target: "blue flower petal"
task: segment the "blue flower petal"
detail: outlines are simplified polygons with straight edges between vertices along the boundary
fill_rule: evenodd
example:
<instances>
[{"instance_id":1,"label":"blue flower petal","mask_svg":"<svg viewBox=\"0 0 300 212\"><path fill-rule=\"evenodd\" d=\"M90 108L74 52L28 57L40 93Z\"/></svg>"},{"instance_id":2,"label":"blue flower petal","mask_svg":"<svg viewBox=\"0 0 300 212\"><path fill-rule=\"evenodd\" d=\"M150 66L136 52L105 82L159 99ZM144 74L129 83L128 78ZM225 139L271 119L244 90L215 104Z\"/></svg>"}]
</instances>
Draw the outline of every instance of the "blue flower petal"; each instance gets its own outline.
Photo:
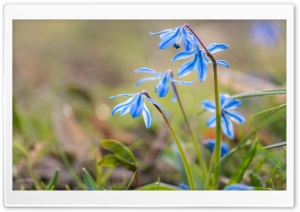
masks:
<instances>
[{"instance_id":1,"label":"blue flower petal","mask_svg":"<svg viewBox=\"0 0 300 212\"><path fill-rule=\"evenodd\" d=\"M207 46L208 51L213 54L214 53L225 50L229 48L229 45L225 44L214 43L210 44Z\"/></svg>"},{"instance_id":2,"label":"blue flower petal","mask_svg":"<svg viewBox=\"0 0 300 212\"><path fill-rule=\"evenodd\" d=\"M209 119L208 119L206 123L207 127L208 127L212 128L216 126L216 115L214 114L212 115L211 115Z\"/></svg>"},{"instance_id":3,"label":"blue flower petal","mask_svg":"<svg viewBox=\"0 0 300 212\"><path fill-rule=\"evenodd\" d=\"M171 60L173 62L177 60L186 58L192 56L194 53L195 55L195 50L191 51L184 51L180 52L174 56Z\"/></svg>"},{"instance_id":4,"label":"blue flower petal","mask_svg":"<svg viewBox=\"0 0 300 212\"><path fill-rule=\"evenodd\" d=\"M204 140L203 143L206 148L212 153L214 150L215 145L216 141L213 139L207 139L209 140ZM228 154L229 150L230 152L229 145L229 144L225 142L222 141L221 144L221 157L222 157L227 154Z\"/></svg>"},{"instance_id":5,"label":"blue flower petal","mask_svg":"<svg viewBox=\"0 0 300 212\"><path fill-rule=\"evenodd\" d=\"M181 36L182 42L184 46L184 48L186 51L190 51L192 47L191 41L189 40L188 35L188 34L185 28L182 28Z\"/></svg>"},{"instance_id":6,"label":"blue flower petal","mask_svg":"<svg viewBox=\"0 0 300 212\"><path fill-rule=\"evenodd\" d=\"M136 94L118 94L120 95L112 96L111 95L110 100L112 100L118 97L123 96L130 97L128 96L133 96Z\"/></svg>"},{"instance_id":7,"label":"blue flower petal","mask_svg":"<svg viewBox=\"0 0 300 212\"><path fill-rule=\"evenodd\" d=\"M157 92L159 97L163 97L166 96L169 90L168 81L168 75L166 74L160 81L157 86Z\"/></svg>"},{"instance_id":8,"label":"blue flower petal","mask_svg":"<svg viewBox=\"0 0 300 212\"><path fill-rule=\"evenodd\" d=\"M162 38L159 44L159 48L161 49L165 49L173 45L176 41L178 37L180 32L180 28L179 27L173 32L175 33L170 33L170 34Z\"/></svg>"},{"instance_id":9,"label":"blue flower petal","mask_svg":"<svg viewBox=\"0 0 300 212\"><path fill-rule=\"evenodd\" d=\"M162 105L161 104L146 96L146 97L148 100L150 102L155 105L156 105L163 111L166 116L168 116L169 115Z\"/></svg>"},{"instance_id":10,"label":"blue flower petal","mask_svg":"<svg viewBox=\"0 0 300 212\"><path fill-rule=\"evenodd\" d=\"M230 117L230 119L238 124L241 124L245 122L245 117L240 113L236 111L229 111L225 110L224 113Z\"/></svg>"},{"instance_id":11,"label":"blue flower petal","mask_svg":"<svg viewBox=\"0 0 300 212\"><path fill-rule=\"evenodd\" d=\"M142 73L156 74L158 73L152 69L145 67L141 67L143 68L140 68L134 71L134 72L139 73L144 72Z\"/></svg>"},{"instance_id":12,"label":"blue flower petal","mask_svg":"<svg viewBox=\"0 0 300 212\"><path fill-rule=\"evenodd\" d=\"M190 85L194 84L194 81L186 82L176 80L172 78L172 79L169 80L171 81L178 84L183 85Z\"/></svg>"},{"instance_id":13,"label":"blue flower petal","mask_svg":"<svg viewBox=\"0 0 300 212\"><path fill-rule=\"evenodd\" d=\"M143 116L146 128L149 129L151 125L152 121L151 117L151 113L150 112L146 106L145 102L144 105L144 106L142 114Z\"/></svg>"},{"instance_id":14,"label":"blue flower petal","mask_svg":"<svg viewBox=\"0 0 300 212\"><path fill-rule=\"evenodd\" d=\"M216 61L217 65L223 66L227 68L231 68L230 67L227 61L223 60L218 60Z\"/></svg>"},{"instance_id":15,"label":"blue flower petal","mask_svg":"<svg viewBox=\"0 0 300 212\"><path fill-rule=\"evenodd\" d=\"M213 112L215 112L216 108L215 106L215 102L210 100L203 100L202 103L202 107L208 111Z\"/></svg>"},{"instance_id":16,"label":"blue flower petal","mask_svg":"<svg viewBox=\"0 0 300 212\"><path fill-rule=\"evenodd\" d=\"M123 113L123 109L127 110L126 109L128 106L129 108L135 98L133 97L132 97L126 101L119 104L115 106L112 110L112 115L113 115L119 111L122 111Z\"/></svg>"},{"instance_id":17,"label":"blue flower petal","mask_svg":"<svg viewBox=\"0 0 300 212\"><path fill-rule=\"evenodd\" d=\"M197 70L198 77L200 81L201 82L202 82L206 79L208 71L208 68L206 60L203 52L201 51L202 52L198 52L200 53L196 55L198 56L196 68Z\"/></svg>"},{"instance_id":18,"label":"blue flower petal","mask_svg":"<svg viewBox=\"0 0 300 212\"><path fill-rule=\"evenodd\" d=\"M130 109L130 113L133 119L134 118L140 116L142 114L144 101L144 96L140 94L140 96L139 94L135 101L132 105Z\"/></svg>"},{"instance_id":19,"label":"blue flower petal","mask_svg":"<svg viewBox=\"0 0 300 212\"><path fill-rule=\"evenodd\" d=\"M157 35L162 34L169 33L175 30L173 29L168 29L158 32L155 33L149 32L149 35Z\"/></svg>"},{"instance_id":20,"label":"blue flower petal","mask_svg":"<svg viewBox=\"0 0 300 212\"><path fill-rule=\"evenodd\" d=\"M232 184L232 185L225 187L224 190L253 190L254 188L254 187L243 184Z\"/></svg>"},{"instance_id":21,"label":"blue flower petal","mask_svg":"<svg viewBox=\"0 0 300 212\"><path fill-rule=\"evenodd\" d=\"M178 73L178 77L180 78L185 76L192 72L195 68L197 60L197 57L194 57L194 59L189 61L185 63L180 67L179 66Z\"/></svg>"},{"instance_id":22,"label":"blue flower petal","mask_svg":"<svg viewBox=\"0 0 300 212\"><path fill-rule=\"evenodd\" d=\"M140 80L136 83L136 86L138 86L142 83L148 81L157 80L160 78L158 77L150 77L148 78L144 78Z\"/></svg>"},{"instance_id":23,"label":"blue flower petal","mask_svg":"<svg viewBox=\"0 0 300 212\"><path fill-rule=\"evenodd\" d=\"M233 125L230 119L227 115L223 114L221 114L221 127L224 134L231 139L234 139L234 130Z\"/></svg>"},{"instance_id":24,"label":"blue flower petal","mask_svg":"<svg viewBox=\"0 0 300 212\"><path fill-rule=\"evenodd\" d=\"M220 105L222 110L223 108L223 106L225 102L229 99L230 99L230 96L228 94L222 93L220 95Z\"/></svg>"},{"instance_id":25,"label":"blue flower petal","mask_svg":"<svg viewBox=\"0 0 300 212\"><path fill-rule=\"evenodd\" d=\"M225 101L224 102L221 106L222 109L225 110L232 110L238 108L242 105L242 102L240 100L236 99L229 99L231 98L228 99Z\"/></svg>"},{"instance_id":26,"label":"blue flower petal","mask_svg":"<svg viewBox=\"0 0 300 212\"><path fill-rule=\"evenodd\" d=\"M180 183L179 186L181 189L186 190L190 190L190 189L186 184Z\"/></svg>"}]
</instances>

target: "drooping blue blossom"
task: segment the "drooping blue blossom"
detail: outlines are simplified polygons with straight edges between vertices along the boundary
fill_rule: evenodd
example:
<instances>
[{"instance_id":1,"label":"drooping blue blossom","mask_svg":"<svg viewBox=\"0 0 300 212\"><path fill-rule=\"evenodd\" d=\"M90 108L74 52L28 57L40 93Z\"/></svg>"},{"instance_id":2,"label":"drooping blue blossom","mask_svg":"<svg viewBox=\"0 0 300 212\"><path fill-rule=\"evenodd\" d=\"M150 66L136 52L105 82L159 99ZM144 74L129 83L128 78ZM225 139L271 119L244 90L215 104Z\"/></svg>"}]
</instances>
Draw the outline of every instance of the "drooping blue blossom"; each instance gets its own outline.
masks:
<instances>
[{"instance_id":1,"label":"drooping blue blossom","mask_svg":"<svg viewBox=\"0 0 300 212\"><path fill-rule=\"evenodd\" d=\"M231 97L227 94L223 94L223 92L220 96L221 119L221 127L224 134L231 139L234 139L234 130L232 122L233 121L238 124L241 124L245 122L245 117L240 113L236 111L234 111L234 109L239 108L242 104L240 100L229 98ZM216 112L215 102L210 100L203 100L202 103L202 107L207 110L211 112ZM206 125L211 128L216 126L216 114L213 114L207 121Z\"/></svg>"},{"instance_id":2,"label":"drooping blue blossom","mask_svg":"<svg viewBox=\"0 0 300 212\"><path fill-rule=\"evenodd\" d=\"M130 112L132 118L136 118L142 114L144 119L145 125L147 129L150 128L152 121L151 114L147 107L145 103L145 99L146 99L151 103L155 105L161 109L165 114L165 115L169 115L168 114L161 104L148 97L148 93L145 91L141 91L143 92L131 94L122 94L115 96L110 97L110 101L111 100L121 96L132 97L128 99L128 100L117 105L112 109L112 115L113 115L118 112L120 112L121 117L122 116Z\"/></svg>"},{"instance_id":3,"label":"drooping blue blossom","mask_svg":"<svg viewBox=\"0 0 300 212\"><path fill-rule=\"evenodd\" d=\"M216 141L213 139L207 139L209 140L205 140L204 139L203 144L211 153L215 150L214 149ZM228 153L229 153L230 149L229 148L229 144L225 142L222 141L221 144L221 157L222 157Z\"/></svg>"},{"instance_id":4,"label":"drooping blue blossom","mask_svg":"<svg viewBox=\"0 0 300 212\"><path fill-rule=\"evenodd\" d=\"M179 186L181 189L186 190L190 190L189 186L185 185L187 184L180 183Z\"/></svg>"},{"instance_id":5,"label":"drooping blue blossom","mask_svg":"<svg viewBox=\"0 0 300 212\"><path fill-rule=\"evenodd\" d=\"M243 184L233 184L231 185L230 185L224 188L224 190L254 190L254 187Z\"/></svg>"},{"instance_id":6,"label":"drooping blue blossom","mask_svg":"<svg viewBox=\"0 0 300 212\"><path fill-rule=\"evenodd\" d=\"M193 57L193 59L183 64L178 70L178 77L180 78L185 76L189 74L194 70L196 69L199 80L202 82L206 79L208 71L208 64L211 64L212 62L207 56L204 50L200 48L196 42L192 42L194 47L194 50L186 51L187 50L180 52L174 56L171 60L173 62L177 60L186 58L194 56ZM223 44L213 43L209 45L208 44L207 49L211 54L228 49L230 47L226 44ZM216 60L217 65L223 66L227 68L229 68L229 63L224 60Z\"/></svg>"},{"instance_id":7,"label":"drooping blue blossom","mask_svg":"<svg viewBox=\"0 0 300 212\"><path fill-rule=\"evenodd\" d=\"M175 102L177 99L176 93L174 91L173 83L176 83L182 85L190 85L194 84L194 81L188 82L179 81L174 79L172 74L172 70L170 70L163 72L157 72L149 68L144 67L136 70L134 71L137 73L147 73L152 74L155 76L153 77L143 78L136 83L136 87L137 86L144 82L154 80L159 80L159 82L155 88L156 91L159 97L165 97L167 94L169 90L169 81L174 94L172 101Z\"/></svg>"},{"instance_id":8,"label":"drooping blue blossom","mask_svg":"<svg viewBox=\"0 0 300 212\"><path fill-rule=\"evenodd\" d=\"M158 32L155 33L149 32L150 35L160 35L160 38L161 40L158 46L159 46L160 49L165 49L171 46L172 46L177 49L180 48L181 41L183 44L185 52L186 51L190 51L192 48L192 41L195 41L195 39L194 35L185 29L184 26L180 26L173 29L168 29Z\"/></svg>"}]
</instances>

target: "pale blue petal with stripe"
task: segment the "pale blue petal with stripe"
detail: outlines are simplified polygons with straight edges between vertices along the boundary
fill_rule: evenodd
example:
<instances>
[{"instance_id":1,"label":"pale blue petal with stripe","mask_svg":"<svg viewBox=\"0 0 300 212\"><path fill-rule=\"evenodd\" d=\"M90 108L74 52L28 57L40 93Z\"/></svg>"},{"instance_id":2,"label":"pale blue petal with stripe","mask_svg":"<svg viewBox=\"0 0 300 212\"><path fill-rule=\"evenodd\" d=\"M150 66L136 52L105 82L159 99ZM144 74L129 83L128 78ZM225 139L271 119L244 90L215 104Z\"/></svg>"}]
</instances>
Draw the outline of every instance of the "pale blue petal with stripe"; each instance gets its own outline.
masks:
<instances>
[{"instance_id":1,"label":"pale blue petal with stripe","mask_svg":"<svg viewBox=\"0 0 300 212\"><path fill-rule=\"evenodd\" d=\"M146 96L145 96L148 100L150 102L153 104L157 105L164 113L167 117L169 115L162 105L159 103L155 101L150 98L149 98Z\"/></svg>"},{"instance_id":2,"label":"pale blue petal with stripe","mask_svg":"<svg viewBox=\"0 0 300 212\"><path fill-rule=\"evenodd\" d=\"M130 111L131 116L134 118L140 116L142 114L144 101L144 96L140 94L141 95L138 95L135 101L131 106Z\"/></svg>"},{"instance_id":3,"label":"pale blue petal with stripe","mask_svg":"<svg viewBox=\"0 0 300 212\"><path fill-rule=\"evenodd\" d=\"M175 30L173 29L168 29L158 32L152 33L150 30L149 35L156 35L163 34L167 33L172 32Z\"/></svg>"},{"instance_id":4,"label":"pale blue petal with stripe","mask_svg":"<svg viewBox=\"0 0 300 212\"><path fill-rule=\"evenodd\" d=\"M227 61L223 60L218 60L216 61L217 65L223 66L227 68L230 68L229 63Z\"/></svg>"},{"instance_id":5,"label":"pale blue petal with stripe","mask_svg":"<svg viewBox=\"0 0 300 212\"><path fill-rule=\"evenodd\" d=\"M229 111L225 110L224 113L229 116L231 120L238 124L241 124L245 122L245 117L240 113L236 111Z\"/></svg>"},{"instance_id":6,"label":"pale blue petal with stripe","mask_svg":"<svg viewBox=\"0 0 300 212\"><path fill-rule=\"evenodd\" d=\"M188 38L188 34L185 28L182 28L181 32L181 36L182 42L184 46L184 48L186 51L190 51L192 47L192 45Z\"/></svg>"},{"instance_id":7,"label":"pale blue petal with stripe","mask_svg":"<svg viewBox=\"0 0 300 212\"><path fill-rule=\"evenodd\" d=\"M223 106L228 100L229 98L230 100L230 96L228 94L222 93L220 95L220 105L222 109L223 107Z\"/></svg>"},{"instance_id":8,"label":"pale blue petal with stripe","mask_svg":"<svg viewBox=\"0 0 300 212\"><path fill-rule=\"evenodd\" d=\"M177 60L187 58L195 54L196 51L194 50L192 51L184 51L180 52L174 56L171 60L173 62Z\"/></svg>"},{"instance_id":9,"label":"pale blue petal with stripe","mask_svg":"<svg viewBox=\"0 0 300 212\"><path fill-rule=\"evenodd\" d=\"M134 94L119 94L121 95L112 96L111 95L110 100L112 100L118 97L123 96L129 97L132 96L136 95Z\"/></svg>"},{"instance_id":10,"label":"pale blue petal with stripe","mask_svg":"<svg viewBox=\"0 0 300 212\"><path fill-rule=\"evenodd\" d=\"M189 61L185 63L180 67L179 66L178 73L178 77L180 78L185 76L192 72L195 68L197 60L197 58L195 55L194 59Z\"/></svg>"},{"instance_id":11,"label":"pale blue petal with stripe","mask_svg":"<svg viewBox=\"0 0 300 212\"><path fill-rule=\"evenodd\" d=\"M208 111L213 112L215 112L216 108L215 106L215 102L210 100L203 100L202 103L202 107Z\"/></svg>"},{"instance_id":12,"label":"pale blue petal with stripe","mask_svg":"<svg viewBox=\"0 0 300 212\"><path fill-rule=\"evenodd\" d=\"M242 104L242 102L240 100L236 99L229 99L225 101L221 107L223 109L228 110L232 110L237 108L241 106Z\"/></svg>"},{"instance_id":13,"label":"pale blue petal with stripe","mask_svg":"<svg viewBox=\"0 0 300 212\"><path fill-rule=\"evenodd\" d=\"M144 104L143 111L142 113L144 120L146 128L149 129L151 125L152 121L151 116L151 114L147 107L145 103Z\"/></svg>"},{"instance_id":14,"label":"pale blue petal with stripe","mask_svg":"<svg viewBox=\"0 0 300 212\"><path fill-rule=\"evenodd\" d=\"M159 44L159 48L161 49L165 49L171 46L175 43L176 43L176 41L178 37L180 32L180 28L177 28L174 33L170 33L169 35L162 38Z\"/></svg>"},{"instance_id":15,"label":"pale blue petal with stripe","mask_svg":"<svg viewBox=\"0 0 300 212\"><path fill-rule=\"evenodd\" d=\"M126 114L130 111L131 106L134 102L136 98L137 97L132 97L130 102L124 106L123 107L121 111L120 112L120 116L122 116Z\"/></svg>"},{"instance_id":16,"label":"pale blue petal with stripe","mask_svg":"<svg viewBox=\"0 0 300 212\"><path fill-rule=\"evenodd\" d=\"M157 92L159 97L162 97L166 96L169 90L168 81L168 76L166 73L163 78L160 81L157 86Z\"/></svg>"},{"instance_id":17,"label":"pale blue petal with stripe","mask_svg":"<svg viewBox=\"0 0 300 212\"><path fill-rule=\"evenodd\" d=\"M158 80L161 78L157 77L150 77L148 78L144 78L140 80L136 83L136 86L138 86L142 83L148 81Z\"/></svg>"},{"instance_id":18,"label":"pale blue petal with stripe","mask_svg":"<svg viewBox=\"0 0 300 212\"><path fill-rule=\"evenodd\" d=\"M190 85L194 84L195 81L185 82L176 80L172 78L169 80L171 81L178 84L183 85Z\"/></svg>"},{"instance_id":19,"label":"pale blue petal with stripe","mask_svg":"<svg viewBox=\"0 0 300 212\"><path fill-rule=\"evenodd\" d=\"M223 114L221 114L221 127L224 134L231 139L234 139L234 130L233 125L230 119L227 115Z\"/></svg>"},{"instance_id":20,"label":"pale blue petal with stripe","mask_svg":"<svg viewBox=\"0 0 300 212\"><path fill-rule=\"evenodd\" d=\"M201 53L200 51L198 55L197 53L198 58L197 56L198 60L197 58L196 68L199 80L201 81L199 82L203 82L206 79L208 71L208 68L206 60L203 52L201 50Z\"/></svg>"},{"instance_id":21,"label":"pale blue petal with stripe","mask_svg":"<svg viewBox=\"0 0 300 212\"><path fill-rule=\"evenodd\" d=\"M134 99L134 97L132 97L126 101L119 104L114 107L112 111L112 115L113 115L118 112L123 110L125 108L126 110L127 106L130 106Z\"/></svg>"},{"instance_id":22,"label":"pale blue petal with stripe","mask_svg":"<svg viewBox=\"0 0 300 212\"><path fill-rule=\"evenodd\" d=\"M207 47L208 51L213 54L214 53L221 51L223 51L229 48L229 45L225 44L213 43L211 45L210 43Z\"/></svg>"},{"instance_id":23,"label":"pale blue petal with stripe","mask_svg":"<svg viewBox=\"0 0 300 212\"><path fill-rule=\"evenodd\" d=\"M208 119L206 123L207 127L208 127L212 128L216 126L216 115L214 114L212 115L211 115L209 119Z\"/></svg>"},{"instance_id":24,"label":"pale blue petal with stripe","mask_svg":"<svg viewBox=\"0 0 300 212\"><path fill-rule=\"evenodd\" d=\"M140 68L134 71L134 72L139 73L143 73L156 74L157 72L152 69L145 67L141 67L143 68Z\"/></svg>"}]
</instances>

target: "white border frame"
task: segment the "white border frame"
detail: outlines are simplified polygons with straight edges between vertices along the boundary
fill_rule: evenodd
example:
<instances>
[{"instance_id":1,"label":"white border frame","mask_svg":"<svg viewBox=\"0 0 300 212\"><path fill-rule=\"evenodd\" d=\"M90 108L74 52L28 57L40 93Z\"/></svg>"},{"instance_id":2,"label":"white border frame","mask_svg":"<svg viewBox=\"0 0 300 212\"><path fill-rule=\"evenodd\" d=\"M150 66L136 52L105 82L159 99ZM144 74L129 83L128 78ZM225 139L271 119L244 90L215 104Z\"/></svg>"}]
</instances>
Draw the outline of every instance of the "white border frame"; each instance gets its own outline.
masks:
<instances>
[{"instance_id":1,"label":"white border frame","mask_svg":"<svg viewBox=\"0 0 300 212\"><path fill-rule=\"evenodd\" d=\"M294 203L294 83L294 6L290 4L193 4L110 4L7 4L4 8L4 111L4 205L8 207L244 207L292 207ZM67 20L94 20L98 19L121 20L141 20L145 19L156 20L166 19L171 20L185 20L194 19L219 20L223 19L230 20L279 19L287 21L287 93L287 139L289 143L287 147L287 191L176 191L172 192L164 191L105 191L101 192L81 191L12 191L12 58L12 21L17 20L39 20L44 19ZM189 13L177 12L173 11L189 11Z\"/></svg>"}]
</instances>

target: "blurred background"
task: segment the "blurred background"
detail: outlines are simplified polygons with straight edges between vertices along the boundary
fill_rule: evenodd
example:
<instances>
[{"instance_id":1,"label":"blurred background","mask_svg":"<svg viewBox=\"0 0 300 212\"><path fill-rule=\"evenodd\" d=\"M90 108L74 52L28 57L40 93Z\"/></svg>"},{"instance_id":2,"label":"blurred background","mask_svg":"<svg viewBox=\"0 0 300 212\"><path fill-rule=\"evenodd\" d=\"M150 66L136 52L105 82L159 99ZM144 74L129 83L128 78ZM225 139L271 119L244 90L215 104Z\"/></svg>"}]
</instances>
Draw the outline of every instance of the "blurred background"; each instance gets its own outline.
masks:
<instances>
[{"instance_id":1,"label":"blurred background","mask_svg":"<svg viewBox=\"0 0 300 212\"><path fill-rule=\"evenodd\" d=\"M171 48L164 50L158 49L159 36L149 36L148 31L156 32L181 25L187 22L194 30L206 45L213 43L226 43L231 47L227 50L215 54L216 59L223 59L230 63L230 69L218 67L220 91L231 95L244 92L282 88L286 87L286 21L243 20L237 21L224 20L216 21L191 20L187 21L180 20L160 21L142 20L120 20L116 21L104 20L73 21L50 20L30 21L18 20L13 22L13 66L14 134L13 165L14 189L37 189L35 182L47 182L52 176L56 168L60 169L60 177L56 189L65 189L66 184L73 190L84 189L81 174L82 166L89 171L100 187L122 189L131 179L132 173L120 167L113 169L98 167L97 163L107 152L100 147L100 139L115 139L121 141L131 149L138 161L141 184L151 183L158 180L175 185L186 182L178 166L172 139L160 115L152 106L148 105L153 117L151 129L147 130L142 117L132 119L129 114L122 117L118 115L112 116L111 109L126 98L110 101L108 97L122 93L135 93L144 89L148 91L153 98L161 103L170 114L170 121L184 144L190 160L195 160L194 151L178 103L171 103L172 91L164 98L159 98L154 91L157 81L145 82L138 87L134 86L138 80L150 75L132 72L137 68L148 67L160 72L172 69L176 71L185 60L181 60L171 63L171 58L182 49ZM214 138L214 129L207 128L205 124L210 112L202 113L201 100L208 99L213 100L213 74L211 65L206 82L200 83L195 72L179 80L187 81L196 80L193 86L178 86L179 93L199 143L205 139ZM239 140L266 117L258 117L252 120L251 115L286 102L285 95L242 99L243 105L238 111L242 112L248 120L242 125L235 125L235 140L223 139L233 148ZM282 152L282 148L267 151L263 150L258 152L255 160L251 166L252 171L258 174L264 183L269 180ZM263 146L286 140L286 119L281 119L258 133L259 143ZM225 182L239 163L239 157L246 152L241 151L224 165L222 175ZM278 189L285 189L285 159L274 181ZM211 152L202 149L208 160ZM243 182L249 183L246 176Z\"/></svg>"}]
</instances>

